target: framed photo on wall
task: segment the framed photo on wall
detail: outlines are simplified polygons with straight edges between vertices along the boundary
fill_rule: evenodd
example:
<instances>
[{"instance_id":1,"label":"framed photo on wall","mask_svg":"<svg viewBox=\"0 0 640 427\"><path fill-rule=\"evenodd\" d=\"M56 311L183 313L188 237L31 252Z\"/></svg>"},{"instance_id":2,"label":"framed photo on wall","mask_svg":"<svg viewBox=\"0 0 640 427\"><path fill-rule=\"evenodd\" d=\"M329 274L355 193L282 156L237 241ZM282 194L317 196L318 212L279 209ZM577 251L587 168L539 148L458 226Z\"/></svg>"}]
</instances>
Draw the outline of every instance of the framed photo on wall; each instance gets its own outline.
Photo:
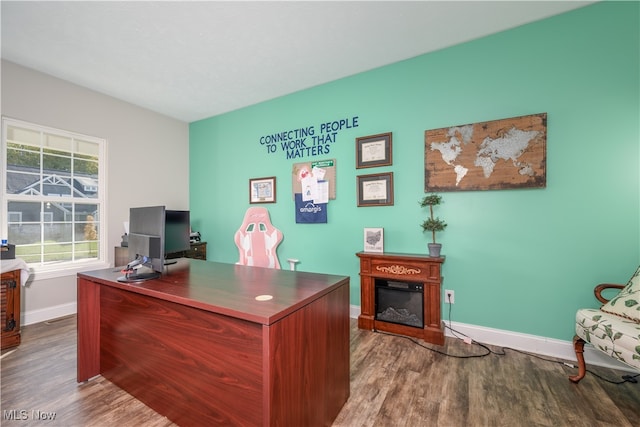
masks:
<instances>
[{"instance_id":1,"label":"framed photo on wall","mask_svg":"<svg viewBox=\"0 0 640 427\"><path fill-rule=\"evenodd\" d=\"M364 175L357 176L357 207L376 206L383 206L394 205L393 171L385 173Z\"/></svg>"},{"instance_id":2,"label":"framed photo on wall","mask_svg":"<svg viewBox=\"0 0 640 427\"><path fill-rule=\"evenodd\" d=\"M250 189L249 198L250 204L263 203L276 203L276 176L273 177L269 177L249 179L249 191Z\"/></svg>"},{"instance_id":3,"label":"framed photo on wall","mask_svg":"<svg viewBox=\"0 0 640 427\"><path fill-rule=\"evenodd\" d=\"M356 138L356 169L392 165L392 132Z\"/></svg>"},{"instance_id":4,"label":"framed photo on wall","mask_svg":"<svg viewBox=\"0 0 640 427\"><path fill-rule=\"evenodd\" d=\"M364 252L375 252L380 253L384 252L384 233L383 228L364 228Z\"/></svg>"}]
</instances>

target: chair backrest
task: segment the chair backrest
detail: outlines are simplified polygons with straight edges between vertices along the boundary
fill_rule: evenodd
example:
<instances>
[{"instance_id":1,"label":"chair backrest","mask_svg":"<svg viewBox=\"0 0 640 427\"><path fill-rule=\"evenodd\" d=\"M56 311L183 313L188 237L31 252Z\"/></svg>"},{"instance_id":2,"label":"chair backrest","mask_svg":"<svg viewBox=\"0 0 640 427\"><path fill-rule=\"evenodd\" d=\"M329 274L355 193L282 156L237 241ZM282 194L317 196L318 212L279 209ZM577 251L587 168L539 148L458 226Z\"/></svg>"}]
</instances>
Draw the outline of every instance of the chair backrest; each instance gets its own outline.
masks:
<instances>
[{"instance_id":1,"label":"chair backrest","mask_svg":"<svg viewBox=\"0 0 640 427\"><path fill-rule=\"evenodd\" d=\"M268 210L263 207L250 207L246 212L241 226L236 232L234 236L234 240L239 252L239 260L236 264L274 268L280 268L280 264L276 252L278 246L283 239L283 235L281 231L272 225Z\"/></svg>"}]
</instances>

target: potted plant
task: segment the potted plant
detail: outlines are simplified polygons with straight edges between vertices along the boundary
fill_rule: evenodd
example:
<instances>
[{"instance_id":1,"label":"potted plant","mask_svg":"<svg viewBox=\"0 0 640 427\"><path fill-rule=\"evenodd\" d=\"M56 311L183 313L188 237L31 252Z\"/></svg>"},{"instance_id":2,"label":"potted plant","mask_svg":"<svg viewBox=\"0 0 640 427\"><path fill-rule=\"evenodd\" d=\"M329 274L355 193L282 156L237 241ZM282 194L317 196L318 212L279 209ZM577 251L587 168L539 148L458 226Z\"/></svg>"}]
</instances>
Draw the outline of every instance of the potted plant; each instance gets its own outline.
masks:
<instances>
[{"instance_id":1,"label":"potted plant","mask_svg":"<svg viewBox=\"0 0 640 427\"><path fill-rule=\"evenodd\" d=\"M437 217L434 218L433 207L442 203L442 196L435 194L431 194L424 197L420 203L421 207L429 206L429 216L421 225L423 229L423 232L430 231L432 234L433 243L428 243L429 252L429 256L434 257L439 257L442 244L436 243L436 232L444 230L447 225L444 221Z\"/></svg>"}]
</instances>

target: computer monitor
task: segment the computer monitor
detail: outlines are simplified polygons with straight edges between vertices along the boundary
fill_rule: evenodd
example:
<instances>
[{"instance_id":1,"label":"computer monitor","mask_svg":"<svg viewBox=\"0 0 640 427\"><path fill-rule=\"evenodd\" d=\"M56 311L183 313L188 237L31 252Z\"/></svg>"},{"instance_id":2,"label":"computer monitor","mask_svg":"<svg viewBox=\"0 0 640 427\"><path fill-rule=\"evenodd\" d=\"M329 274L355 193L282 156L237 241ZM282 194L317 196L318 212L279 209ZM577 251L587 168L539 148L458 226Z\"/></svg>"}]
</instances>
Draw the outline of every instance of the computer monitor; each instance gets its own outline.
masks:
<instances>
[{"instance_id":1,"label":"computer monitor","mask_svg":"<svg viewBox=\"0 0 640 427\"><path fill-rule=\"evenodd\" d=\"M125 276L118 278L118 281L125 282L139 281L151 279L159 277L163 271L164 267L165 215L165 206L154 206L152 207L142 207L130 208L129 219L129 235L128 240L129 256L131 260L125 268L126 273ZM133 272L132 268L141 265L151 269L151 272Z\"/></svg>"},{"instance_id":2,"label":"computer monitor","mask_svg":"<svg viewBox=\"0 0 640 427\"><path fill-rule=\"evenodd\" d=\"M155 206L151 207L139 207L130 209L128 242L129 254L131 260L125 268L126 274L117 280L123 282L131 282L147 280L160 277L166 264L165 258L167 254L184 251L190 249L190 218L189 211L166 210L164 206ZM133 268L140 265L147 267L152 271L145 271L133 270Z\"/></svg>"},{"instance_id":3,"label":"computer monitor","mask_svg":"<svg viewBox=\"0 0 640 427\"><path fill-rule=\"evenodd\" d=\"M190 212L181 210L166 210L165 221L165 231L164 252L165 256L173 253L191 250L190 249Z\"/></svg>"}]
</instances>

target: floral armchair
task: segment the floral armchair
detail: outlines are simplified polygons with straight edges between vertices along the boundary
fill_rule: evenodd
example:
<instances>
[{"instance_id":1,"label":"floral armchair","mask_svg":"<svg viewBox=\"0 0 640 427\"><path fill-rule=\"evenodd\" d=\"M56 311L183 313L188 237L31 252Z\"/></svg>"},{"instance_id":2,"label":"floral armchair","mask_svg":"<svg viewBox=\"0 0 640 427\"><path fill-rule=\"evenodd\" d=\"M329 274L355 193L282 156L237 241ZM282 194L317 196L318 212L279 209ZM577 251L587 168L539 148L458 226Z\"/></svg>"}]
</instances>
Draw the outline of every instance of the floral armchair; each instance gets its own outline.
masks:
<instances>
[{"instance_id":1,"label":"floral armchair","mask_svg":"<svg viewBox=\"0 0 640 427\"><path fill-rule=\"evenodd\" d=\"M568 378L576 384L586 375L586 366L583 354L585 342L591 343L595 348L632 367L640 370L640 266L626 285L617 284L602 284L595 287L594 292L597 299L604 304L600 309L580 309L576 314L575 336L573 341L578 363L578 374ZM617 295L609 301L601 293L607 289L622 289Z\"/></svg>"}]
</instances>

